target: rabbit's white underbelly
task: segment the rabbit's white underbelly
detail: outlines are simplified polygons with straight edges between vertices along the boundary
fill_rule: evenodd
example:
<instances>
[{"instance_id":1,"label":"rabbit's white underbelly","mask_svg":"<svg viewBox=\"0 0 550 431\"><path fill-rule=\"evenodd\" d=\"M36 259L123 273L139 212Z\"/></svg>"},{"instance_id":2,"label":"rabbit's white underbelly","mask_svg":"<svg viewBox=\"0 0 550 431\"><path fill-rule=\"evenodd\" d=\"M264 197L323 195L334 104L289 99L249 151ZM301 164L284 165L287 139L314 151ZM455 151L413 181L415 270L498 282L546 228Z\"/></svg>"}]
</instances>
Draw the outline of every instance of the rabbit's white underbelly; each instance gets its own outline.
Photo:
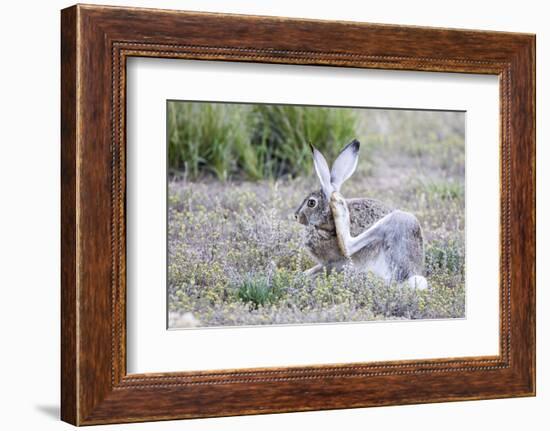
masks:
<instances>
[{"instance_id":1,"label":"rabbit's white underbelly","mask_svg":"<svg viewBox=\"0 0 550 431\"><path fill-rule=\"evenodd\" d=\"M373 256L370 256L357 263L361 271L366 272L370 271L387 282L391 280L392 275L388 260L386 255L383 250Z\"/></svg>"}]
</instances>

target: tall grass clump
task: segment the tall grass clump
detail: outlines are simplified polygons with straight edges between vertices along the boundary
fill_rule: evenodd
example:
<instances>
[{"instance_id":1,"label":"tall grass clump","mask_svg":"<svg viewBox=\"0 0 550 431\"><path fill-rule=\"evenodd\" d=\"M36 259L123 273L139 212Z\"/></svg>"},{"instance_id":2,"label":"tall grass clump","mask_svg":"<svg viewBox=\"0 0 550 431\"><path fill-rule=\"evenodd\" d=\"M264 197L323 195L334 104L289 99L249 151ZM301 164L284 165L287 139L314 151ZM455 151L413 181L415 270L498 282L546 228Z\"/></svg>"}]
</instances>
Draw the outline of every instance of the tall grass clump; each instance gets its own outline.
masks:
<instances>
[{"instance_id":1,"label":"tall grass clump","mask_svg":"<svg viewBox=\"0 0 550 431\"><path fill-rule=\"evenodd\" d=\"M253 127L252 143L264 169L264 178L275 178L287 175L293 177L306 173L310 173L312 169L310 143L322 151L329 159L333 159L345 144L356 136L357 120L354 112L350 110L318 107L302 107L283 105L254 105L251 118Z\"/></svg>"},{"instance_id":2,"label":"tall grass clump","mask_svg":"<svg viewBox=\"0 0 550 431\"><path fill-rule=\"evenodd\" d=\"M196 178L202 173L211 173L221 180L225 180L238 168L237 163L241 163L246 169L249 156L249 131L247 120L249 110L247 106L206 103L194 103L168 102L168 163L171 171L181 171L190 178ZM240 159L235 157L236 153L240 155Z\"/></svg>"},{"instance_id":3,"label":"tall grass clump","mask_svg":"<svg viewBox=\"0 0 550 431\"><path fill-rule=\"evenodd\" d=\"M256 105L186 102L168 102L168 159L170 171L182 173L192 181L210 174L223 181L232 178L251 180L272 179L286 176L295 177L312 171L309 144L313 144L332 159L345 143L357 136L357 117L353 110L318 107L306 107L282 105Z\"/></svg>"}]
</instances>

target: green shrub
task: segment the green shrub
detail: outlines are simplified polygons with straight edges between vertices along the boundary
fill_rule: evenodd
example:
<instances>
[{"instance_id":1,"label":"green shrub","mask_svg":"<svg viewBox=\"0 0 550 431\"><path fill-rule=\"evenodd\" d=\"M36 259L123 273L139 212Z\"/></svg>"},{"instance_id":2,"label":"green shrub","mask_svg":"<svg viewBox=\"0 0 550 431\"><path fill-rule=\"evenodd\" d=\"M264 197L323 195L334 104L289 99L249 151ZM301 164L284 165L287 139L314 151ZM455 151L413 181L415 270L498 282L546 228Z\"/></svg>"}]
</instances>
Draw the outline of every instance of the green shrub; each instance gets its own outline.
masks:
<instances>
[{"instance_id":1,"label":"green shrub","mask_svg":"<svg viewBox=\"0 0 550 431\"><path fill-rule=\"evenodd\" d=\"M271 285L266 277L247 277L237 288L237 296L242 302L250 304L253 309L257 309L261 306L276 302L281 293Z\"/></svg>"},{"instance_id":2,"label":"green shrub","mask_svg":"<svg viewBox=\"0 0 550 431\"><path fill-rule=\"evenodd\" d=\"M426 271L428 275L438 272L452 273L464 276L465 252L463 242L456 240L441 241L433 241L426 246L425 255L425 259Z\"/></svg>"}]
</instances>

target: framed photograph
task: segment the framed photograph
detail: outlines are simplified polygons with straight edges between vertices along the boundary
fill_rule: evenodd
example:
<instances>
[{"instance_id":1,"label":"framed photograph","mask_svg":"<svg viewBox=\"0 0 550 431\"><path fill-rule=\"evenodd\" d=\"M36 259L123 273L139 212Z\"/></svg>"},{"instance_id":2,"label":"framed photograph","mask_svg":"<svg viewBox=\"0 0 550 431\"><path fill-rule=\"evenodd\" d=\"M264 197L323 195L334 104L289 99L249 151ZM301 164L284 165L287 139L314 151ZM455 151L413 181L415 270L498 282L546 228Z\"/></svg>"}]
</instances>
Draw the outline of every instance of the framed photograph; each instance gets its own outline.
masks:
<instances>
[{"instance_id":1,"label":"framed photograph","mask_svg":"<svg viewBox=\"0 0 550 431\"><path fill-rule=\"evenodd\" d=\"M65 422L82 425L528 396L535 395L535 35L523 34L81 5L61 11L62 131L62 352L61 415Z\"/></svg>"}]
</instances>

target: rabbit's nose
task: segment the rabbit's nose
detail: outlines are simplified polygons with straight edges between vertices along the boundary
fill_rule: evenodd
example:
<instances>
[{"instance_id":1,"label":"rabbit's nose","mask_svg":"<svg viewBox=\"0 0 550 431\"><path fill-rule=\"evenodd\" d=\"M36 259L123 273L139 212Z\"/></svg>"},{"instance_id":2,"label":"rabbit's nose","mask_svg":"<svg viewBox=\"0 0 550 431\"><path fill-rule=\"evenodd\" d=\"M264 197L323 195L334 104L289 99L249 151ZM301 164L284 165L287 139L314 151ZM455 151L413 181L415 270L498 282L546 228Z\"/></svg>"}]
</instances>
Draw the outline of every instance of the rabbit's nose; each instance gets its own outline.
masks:
<instances>
[{"instance_id":1,"label":"rabbit's nose","mask_svg":"<svg viewBox=\"0 0 550 431\"><path fill-rule=\"evenodd\" d=\"M294 213L295 220L299 223L304 224L306 224L306 221L303 213L301 213L298 211Z\"/></svg>"}]
</instances>

